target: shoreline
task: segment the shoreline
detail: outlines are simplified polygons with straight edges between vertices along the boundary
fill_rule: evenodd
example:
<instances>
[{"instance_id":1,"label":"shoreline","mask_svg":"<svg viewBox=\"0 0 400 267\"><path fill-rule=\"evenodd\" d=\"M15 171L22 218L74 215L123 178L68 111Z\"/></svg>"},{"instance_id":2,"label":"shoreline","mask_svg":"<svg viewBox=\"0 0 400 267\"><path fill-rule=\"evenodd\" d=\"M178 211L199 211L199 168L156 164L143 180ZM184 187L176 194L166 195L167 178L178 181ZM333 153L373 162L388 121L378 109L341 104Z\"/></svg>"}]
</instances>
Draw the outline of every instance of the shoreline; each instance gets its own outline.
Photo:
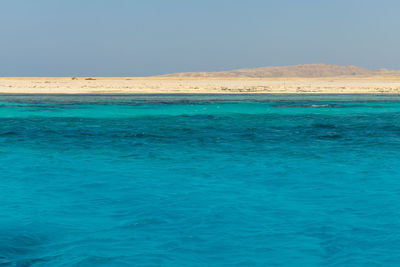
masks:
<instances>
[{"instance_id":1,"label":"shoreline","mask_svg":"<svg viewBox=\"0 0 400 267\"><path fill-rule=\"evenodd\" d=\"M337 94L373 94L396 95L400 94L400 77L388 77L375 76L371 77L335 77L313 78L198 78L164 77L0 77L0 95L12 94L19 95L23 94L64 95L155 95L173 95L186 94L195 95L207 94L211 95L226 94Z\"/></svg>"}]
</instances>

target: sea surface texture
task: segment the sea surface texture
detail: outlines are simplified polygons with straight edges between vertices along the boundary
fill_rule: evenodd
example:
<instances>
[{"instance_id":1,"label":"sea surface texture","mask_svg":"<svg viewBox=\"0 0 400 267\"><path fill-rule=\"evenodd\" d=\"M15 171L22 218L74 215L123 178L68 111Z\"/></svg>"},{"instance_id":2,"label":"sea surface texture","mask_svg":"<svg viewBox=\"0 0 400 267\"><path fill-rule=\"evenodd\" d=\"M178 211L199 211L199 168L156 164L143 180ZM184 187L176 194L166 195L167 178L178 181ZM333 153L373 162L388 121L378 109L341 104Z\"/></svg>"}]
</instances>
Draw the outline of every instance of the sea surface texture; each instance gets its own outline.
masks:
<instances>
[{"instance_id":1,"label":"sea surface texture","mask_svg":"<svg viewBox=\"0 0 400 267\"><path fill-rule=\"evenodd\" d=\"M13 96L2 95L0 102L0 266L400 266L400 96L296 96L292 95L270 96Z\"/></svg>"}]
</instances>

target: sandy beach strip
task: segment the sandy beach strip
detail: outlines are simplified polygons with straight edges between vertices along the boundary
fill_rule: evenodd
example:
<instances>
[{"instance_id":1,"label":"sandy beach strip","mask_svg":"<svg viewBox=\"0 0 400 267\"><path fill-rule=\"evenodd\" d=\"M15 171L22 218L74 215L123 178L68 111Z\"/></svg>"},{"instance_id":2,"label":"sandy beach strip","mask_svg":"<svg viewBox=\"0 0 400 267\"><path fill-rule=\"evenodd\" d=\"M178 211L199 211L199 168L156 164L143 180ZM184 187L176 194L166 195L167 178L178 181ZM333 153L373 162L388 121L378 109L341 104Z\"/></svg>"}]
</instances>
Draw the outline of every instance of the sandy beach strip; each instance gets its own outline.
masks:
<instances>
[{"instance_id":1,"label":"sandy beach strip","mask_svg":"<svg viewBox=\"0 0 400 267\"><path fill-rule=\"evenodd\" d=\"M164 77L146 77L142 78L136 77L64 77L0 77L0 94L400 94L400 77L381 77L346 77L324 78L267 78L263 79L253 78L186 78Z\"/></svg>"}]
</instances>

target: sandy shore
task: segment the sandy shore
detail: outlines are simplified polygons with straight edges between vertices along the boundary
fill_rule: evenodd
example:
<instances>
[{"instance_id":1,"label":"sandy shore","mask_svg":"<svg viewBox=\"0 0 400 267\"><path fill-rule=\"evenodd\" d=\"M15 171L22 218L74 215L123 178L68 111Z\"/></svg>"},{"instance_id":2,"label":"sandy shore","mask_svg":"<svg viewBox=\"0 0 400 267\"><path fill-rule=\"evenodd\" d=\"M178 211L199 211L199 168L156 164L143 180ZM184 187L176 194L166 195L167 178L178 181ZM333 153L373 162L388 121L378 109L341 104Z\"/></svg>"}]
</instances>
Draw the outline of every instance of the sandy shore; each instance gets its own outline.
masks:
<instances>
[{"instance_id":1,"label":"sandy shore","mask_svg":"<svg viewBox=\"0 0 400 267\"><path fill-rule=\"evenodd\" d=\"M400 94L400 77L365 77L359 78L351 77L329 78L313 78L309 79L301 78L270 78L266 79L246 78L168 78L164 77L132 78L127 77L109 78L104 77L82 78L76 78L66 77L60 78L48 77L4 78L0 78L0 93L3 94L242 94L330 94Z\"/></svg>"}]
</instances>

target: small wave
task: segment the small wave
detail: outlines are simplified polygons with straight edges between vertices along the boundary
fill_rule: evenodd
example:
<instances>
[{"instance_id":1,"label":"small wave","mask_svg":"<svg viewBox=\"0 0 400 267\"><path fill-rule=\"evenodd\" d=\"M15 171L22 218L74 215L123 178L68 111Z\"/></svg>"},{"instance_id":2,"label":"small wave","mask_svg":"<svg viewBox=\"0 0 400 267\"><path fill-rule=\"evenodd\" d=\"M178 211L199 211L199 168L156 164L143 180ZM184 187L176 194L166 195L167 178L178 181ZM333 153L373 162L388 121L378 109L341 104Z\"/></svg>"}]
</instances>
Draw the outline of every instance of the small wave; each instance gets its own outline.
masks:
<instances>
[{"instance_id":1,"label":"small wave","mask_svg":"<svg viewBox=\"0 0 400 267\"><path fill-rule=\"evenodd\" d=\"M168 101L156 101L151 103L156 104L173 105L208 105L213 103L209 101L199 100L170 100ZM146 104L148 104L148 102L143 103Z\"/></svg>"},{"instance_id":2,"label":"small wave","mask_svg":"<svg viewBox=\"0 0 400 267\"><path fill-rule=\"evenodd\" d=\"M318 123L316 123L312 125L312 127L317 128L328 129L332 129L337 128L337 126L332 124Z\"/></svg>"},{"instance_id":3,"label":"small wave","mask_svg":"<svg viewBox=\"0 0 400 267\"><path fill-rule=\"evenodd\" d=\"M0 266L4 265L17 263L17 266L29 266L35 262L40 261L40 259L32 259L28 257L35 252L37 248L44 244L46 237L40 234L36 234L27 232L14 233L10 233L12 234L0 232L0 240L2 240L2 244L0 246Z\"/></svg>"},{"instance_id":4,"label":"small wave","mask_svg":"<svg viewBox=\"0 0 400 267\"><path fill-rule=\"evenodd\" d=\"M320 139L338 139L342 138L342 136L338 134L326 134L328 135L324 135L317 137Z\"/></svg>"},{"instance_id":5,"label":"small wave","mask_svg":"<svg viewBox=\"0 0 400 267\"><path fill-rule=\"evenodd\" d=\"M344 107L344 106L336 104L290 104L288 105L279 105L276 107L281 107L298 108L340 108Z\"/></svg>"},{"instance_id":6,"label":"small wave","mask_svg":"<svg viewBox=\"0 0 400 267\"><path fill-rule=\"evenodd\" d=\"M6 132L0 133L0 136L13 136L18 135L17 132L12 131L8 131Z\"/></svg>"}]
</instances>

